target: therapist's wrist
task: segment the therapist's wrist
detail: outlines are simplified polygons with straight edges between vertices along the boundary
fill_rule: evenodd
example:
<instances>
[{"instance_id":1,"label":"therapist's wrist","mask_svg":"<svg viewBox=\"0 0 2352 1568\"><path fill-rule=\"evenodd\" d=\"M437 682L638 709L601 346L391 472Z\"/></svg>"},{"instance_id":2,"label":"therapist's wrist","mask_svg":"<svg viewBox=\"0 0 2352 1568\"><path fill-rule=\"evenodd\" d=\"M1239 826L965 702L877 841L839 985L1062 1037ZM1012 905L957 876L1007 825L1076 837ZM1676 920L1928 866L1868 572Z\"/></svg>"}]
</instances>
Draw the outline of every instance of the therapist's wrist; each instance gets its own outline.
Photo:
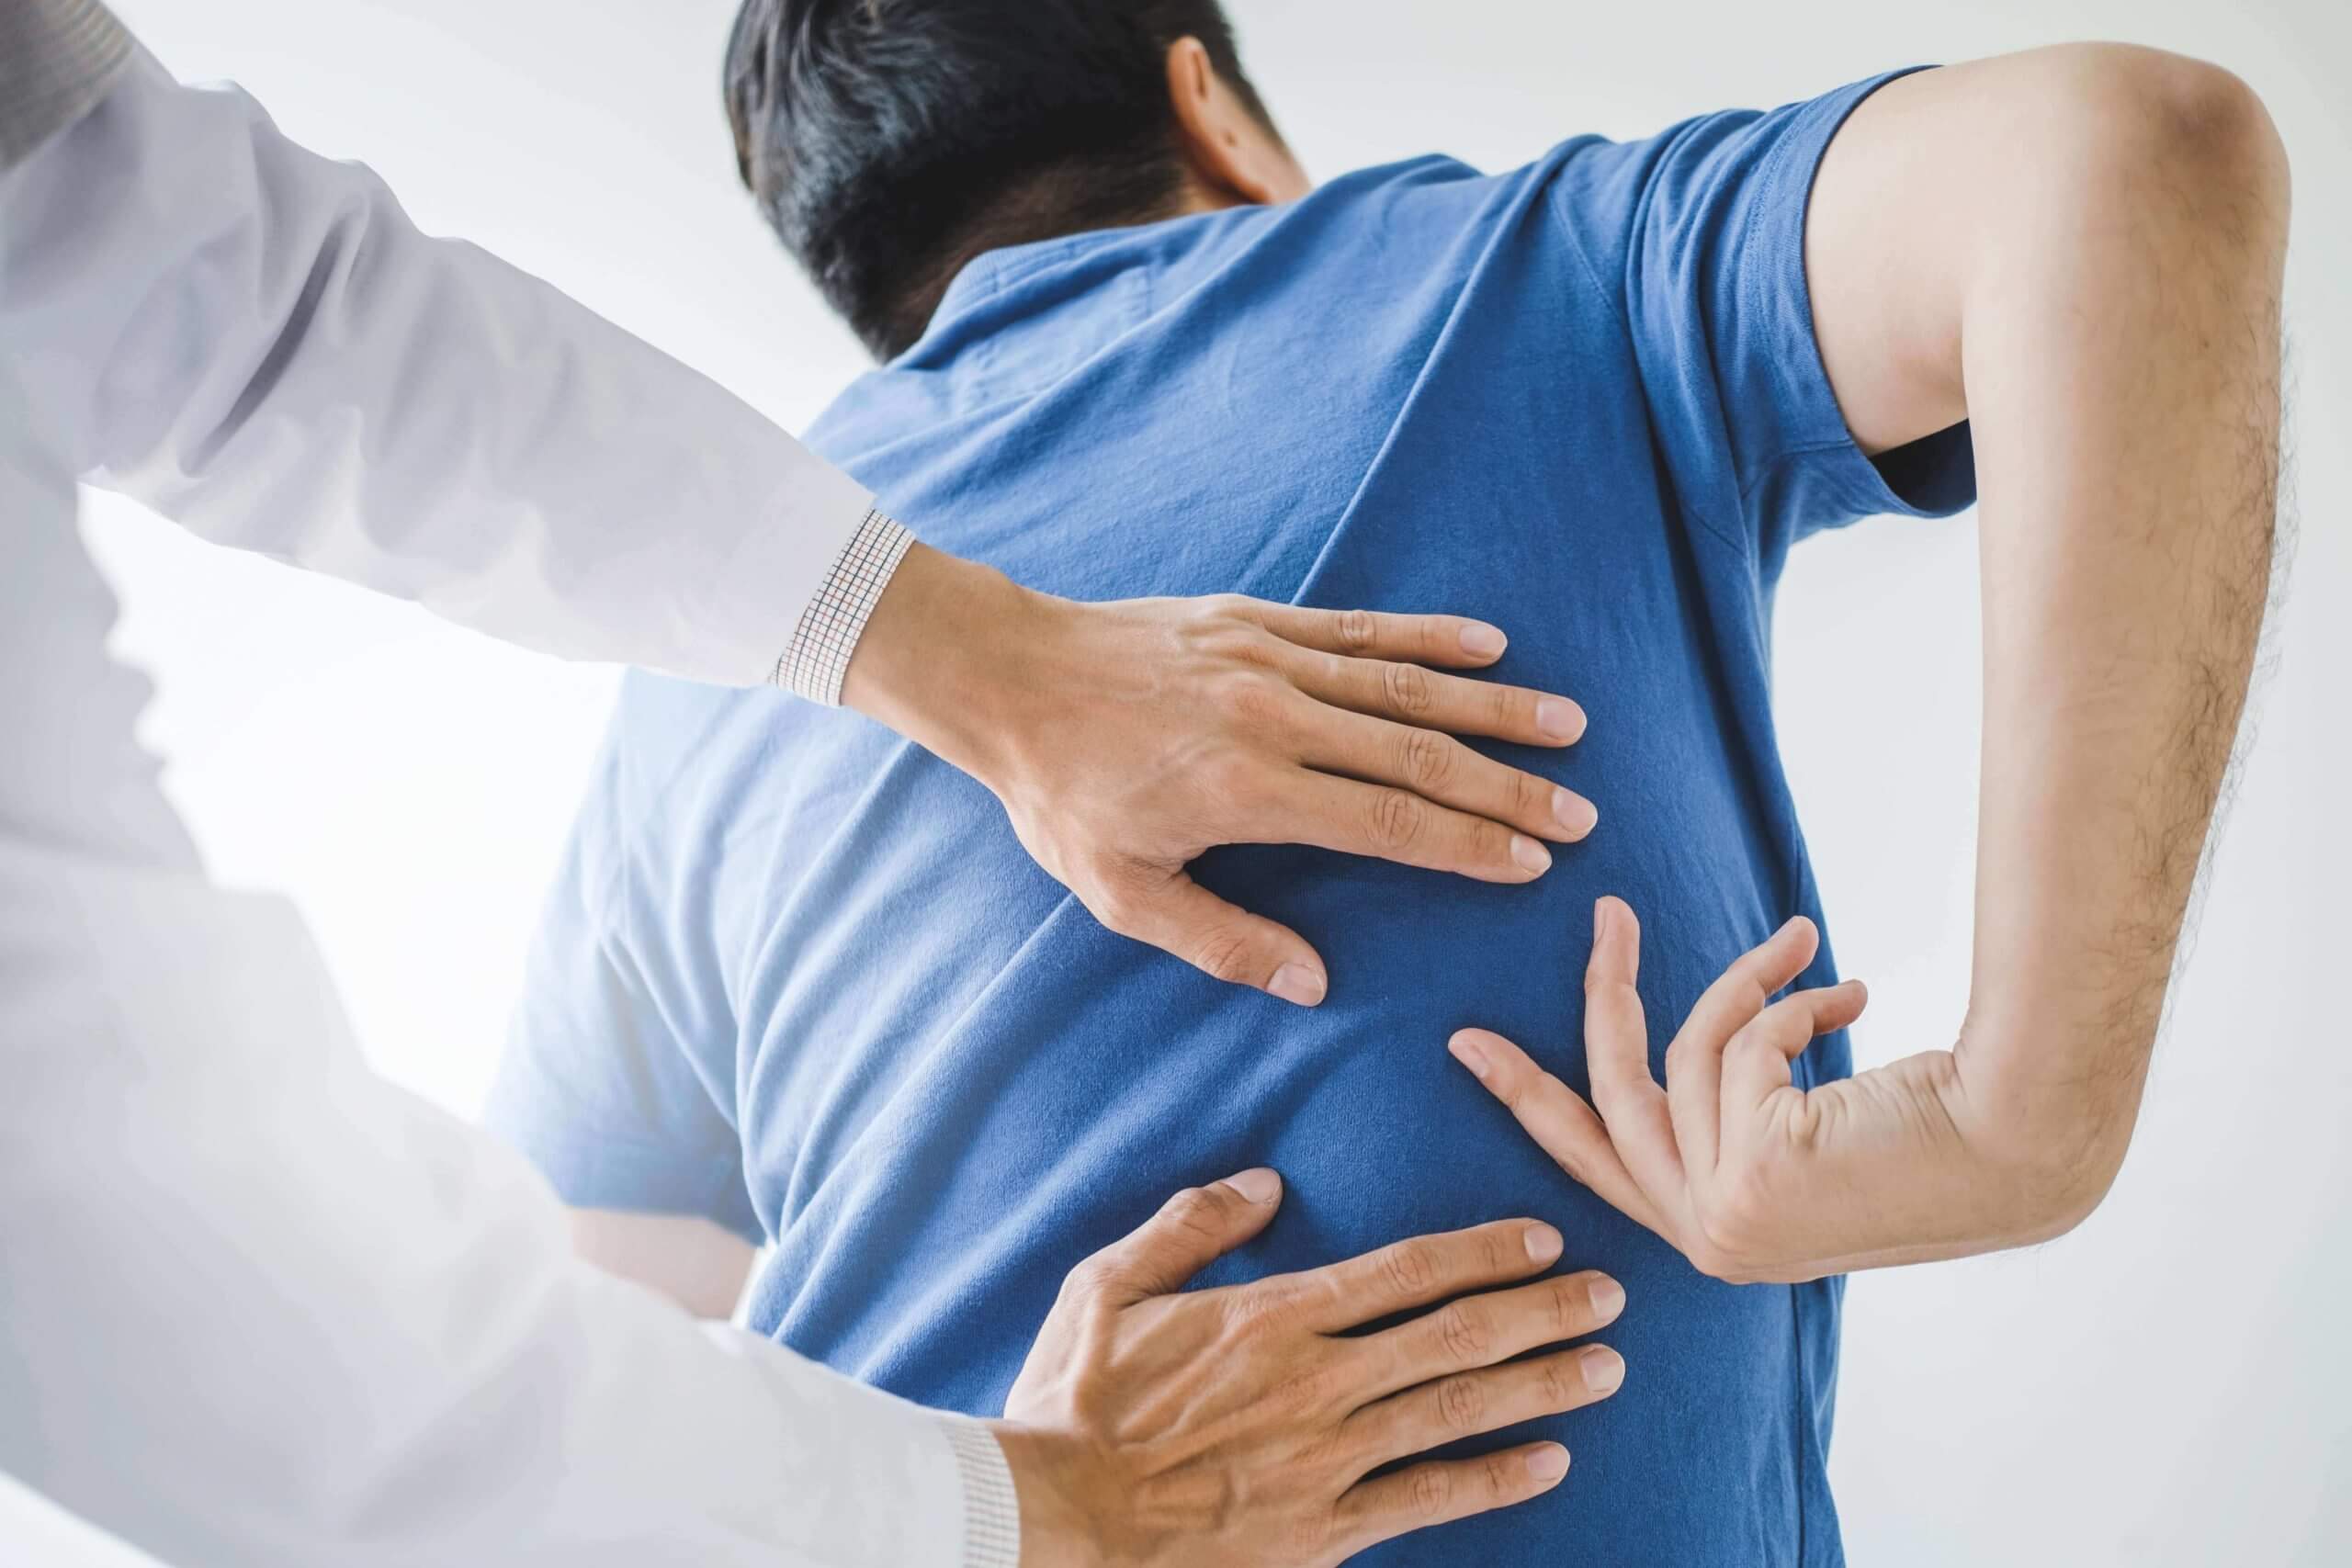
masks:
<instances>
[{"instance_id":1,"label":"therapist's wrist","mask_svg":"<svg viewBox=\"0 0 2352 1568\"><path fill-rule=\"evenodd\" d=\"M989 1423L1012 1472L1018 1503L1020 1568L1105 1568L1135 1560L1115 1551L1088 1480L1085 1445L1076 1438L1001 1421Z\"/></svg>"},{"instance_id":2,"label":"therapist's wrist","mask_svg":"<svg viewBox=\"0 0 2352 1568\"><path fill-rule=\"evenodd\" d=\"M842 681L840 700L986 783L998 773L1008 724L1007 688L1022 681L1020 650L1035 641L1057 600L1023 589L1000 571L916 543L910 546L867 620Z\"/></svg>"}]
</instances>

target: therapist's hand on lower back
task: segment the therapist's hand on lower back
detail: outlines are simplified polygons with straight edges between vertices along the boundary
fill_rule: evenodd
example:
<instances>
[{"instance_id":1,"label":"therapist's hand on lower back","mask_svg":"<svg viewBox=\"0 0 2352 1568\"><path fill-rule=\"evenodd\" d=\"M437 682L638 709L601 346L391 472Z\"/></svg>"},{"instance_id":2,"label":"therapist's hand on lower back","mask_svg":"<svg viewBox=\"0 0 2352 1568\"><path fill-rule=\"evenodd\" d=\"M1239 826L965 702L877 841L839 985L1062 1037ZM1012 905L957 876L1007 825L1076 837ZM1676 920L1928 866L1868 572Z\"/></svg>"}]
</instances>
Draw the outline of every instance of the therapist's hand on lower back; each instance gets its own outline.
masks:
<instances>
[{"instance_id":1,"label":"therapist's hand on lower back","mask_svg":"<svg viewBox=\"0 0 2352 1568\"><path fill-rule=\"evenodd\" d=\"M1071 1273L995 1426L1020 1495L1023 1568L1320 1568L1414 1529L1525 1501L1559 1484L1570 1458L1558 1443L1520 1444L1477 1459L1424 1462L1373 1478L1372 1472L1439 1445L1592 1404L1616 1391L1625 1370L1616 1352L1596 1345L1514 1359L1604 1326L1625 1300L1615 1281L1589 1271L1491 1291L1538 1273L1559 1258L1563 1238L1551 1226L1519 1219L1408 1242L1327 1268L1234 1287L1182 1292L1193 1274L1263 1230L1281 1202L1278 1176L1261 1168L1177 1195L1154 1219ZM1348 1333L1366 1322L1443 1302L1440 1309L1369 1336Z\"/></svg>"},{"instance_id":2,"label":"therapist's hand on lower back","mask_svg":"<svg viewBox=\"0 0 2352 1568\"><path fill-rule=\"evenodd\" d=\"M844 681L842 699L972 775L998 795L1025 848L1109 929L1170 952L1212 976L1307 1006L1323 999L1327 971L1299 934L1218 898L1187 875L1187 863L1221 843L1302 843L1498 882L1529 883L1550 867L1552 844L1581 840L1598 817L1590 803L1544 780L1482 756L1451 737L1464 734L1558 748L1580 737L1586 716L1567 699L1426 669L1486 667L1503 653L1500 630L1460 617L1309 609L1231 596L1080 604L1023 590L995 571L915 546L868 621Z\"/></svg>"}]
</instances>

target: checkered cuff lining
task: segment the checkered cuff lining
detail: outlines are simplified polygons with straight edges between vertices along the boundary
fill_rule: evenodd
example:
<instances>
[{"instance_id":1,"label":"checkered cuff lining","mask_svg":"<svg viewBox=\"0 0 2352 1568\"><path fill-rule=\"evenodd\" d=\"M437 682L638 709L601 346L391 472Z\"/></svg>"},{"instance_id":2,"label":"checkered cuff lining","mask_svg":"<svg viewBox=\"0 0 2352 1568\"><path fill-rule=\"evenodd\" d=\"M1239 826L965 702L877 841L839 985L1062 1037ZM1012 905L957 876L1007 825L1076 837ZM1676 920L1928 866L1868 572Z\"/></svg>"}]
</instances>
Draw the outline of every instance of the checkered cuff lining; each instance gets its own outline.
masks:
<instances>
[{"instance_id":1,"label":"checkered cuff lining","mask_svg":"<svg viewBox=\"0 0 2352 1568\"><path fill-rule=\"evenodd\" d=\"M823 705L839 705L844 675L870 615L913 539L905 528L878 510L871 510L839 554L816 594L807 605L772 676L773 682Z\"/></svg>"},{"instance_id":2,"label":"checkered cuff lining","mask_svg":"<svg viewBox=\"0 0 2352 1568\"><path fill-rule=\"evenodd\" d=\"M965 1539L964 1568L1019 1568L1020 1531L1017 1496L1012 1474L997 1439L987 1427L976 1422L947 1417L943 1423L964 1489Z\"/></svg>"}]
</instances>

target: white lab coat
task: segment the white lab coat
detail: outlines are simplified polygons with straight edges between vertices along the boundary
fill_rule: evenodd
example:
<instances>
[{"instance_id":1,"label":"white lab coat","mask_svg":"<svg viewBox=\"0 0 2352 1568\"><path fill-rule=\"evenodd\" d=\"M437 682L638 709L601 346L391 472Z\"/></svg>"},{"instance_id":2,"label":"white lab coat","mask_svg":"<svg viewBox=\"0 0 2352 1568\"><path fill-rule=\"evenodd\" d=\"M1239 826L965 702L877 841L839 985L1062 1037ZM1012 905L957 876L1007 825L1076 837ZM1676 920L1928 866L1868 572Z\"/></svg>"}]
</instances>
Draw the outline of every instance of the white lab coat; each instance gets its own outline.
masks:
<instances>
[{"instance_id":1,"label":"white lab coat","mask_svg":"<svg viewBox=\"0 0 2352 1568\"><path fill-rule=\"evenodd\" d=\"M115 610L74 528L75 476L124 489L203 534L417 599L472 626L538 648L747 682L767 676L799 607L868 499L723 391L477 249L420 237L373 176L290 145L241 94L185 90L142 56L96 110L0 179L0 1468L164 1560L184 1564L661 1564L910 1568L1013 1562L1004 1463L985 1430L897 1401L576 1263L556 1200L523 1160L367 1071L305 931L285 902L214 887L130 736L147 686L102 650Z\"/></svg>"}]
</instances>

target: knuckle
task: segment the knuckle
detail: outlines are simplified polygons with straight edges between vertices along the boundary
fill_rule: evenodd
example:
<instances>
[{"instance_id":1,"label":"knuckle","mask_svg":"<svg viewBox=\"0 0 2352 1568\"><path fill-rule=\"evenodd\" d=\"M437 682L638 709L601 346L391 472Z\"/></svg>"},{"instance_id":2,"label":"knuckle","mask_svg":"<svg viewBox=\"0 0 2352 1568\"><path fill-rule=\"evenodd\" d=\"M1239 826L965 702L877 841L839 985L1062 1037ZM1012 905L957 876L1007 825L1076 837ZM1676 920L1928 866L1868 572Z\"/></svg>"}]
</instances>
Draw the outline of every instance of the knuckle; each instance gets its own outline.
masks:
<instances>
[{"instance_id":1,"label":"knuckle","mask_svg":"<svg viewBox=\"0 0 2352 1568\"><path fill-rule=\"evenodd\" d=\"M1449 738L1430 730L1412 729L1405 731L1398 742L1397 765L1400 778L1425 793L1442 789L1451 783L1460 770L1463 749Z\"/></svg>"},{"instance_id":2,"label":"knuckle","mask_svg":"<svg viewBox=\"0 0 2352 1568\"><path fill-rule=\"evenodd\" d=\"M1435 701L1435 683L1428 671L1416 665L1402 663L1391 663L1383 667L1382 679L1384 697L1391 711L1404 716L1418 716L1427 712Z\"/></svg>"},{"instance_id":3,"label":"knuckle","mask_svg":"<svg viewBox=\"0 0 2352 1568\"><path fill-rule=\"evenodd\" d=\"M1063 1299L1073 1302L1083 1302L1103 1294L1116 1275L1116 1263L1107 1254L1096 1254L1082 1260L1065 1276L1061 1294Z\"/></svg>"},{"instance_id":4,"label":"knuckle","mask_svg":"<svg viewBox=\"0 0 2352 1568\"><path fill-rule=\"evenodd\" d=\"M1193 1188L1179 1192L1163 1206L1160 1217L1165 1227L1190 1237L1206 1241L1220 1239L1225 1232L1223 1205L1208 1189Z\"/></svg>"},{"instance_id":5,"label":"knuckle","mask_svg":"<svg viewBox=\"0 0 2352 1568\"><path fill-rule=\"evenodd\" d=\"M1231 927L1221 927L1207 933L1195 943L1190 960L1198 970L1221 982L1238 983L1253 978L1259 966L1254 961L1252 945L1246 931Z\"/></svg>"},{"instance_id":6,"label":"knuckle","mask_svg":"<svg viewBox=\"0 0 2352 1568\"><path fill-rule=\"evenodd\" d=\"M1381 850L1393 852L1411 849L1427 830L1428 807L1419 797L1400 789L1383 788L1374 790L1368 804L1366 829L1372 843Z\"/></svg>"},{"instance_id":7,"label":"knuckle","mask_svg":"<svg viewBox=\"0 0 2352 1568\"><path fill-rule=\"evenodd\" d=\"M1351 609L1335 613L1332 622L1336 642L1351 653L1362 653L1374 647L1378 638L1378 623L1373 613L1361 609Z\"/></svg>"},{"instance_id":8,"label":"knuckle","mask_svg":"<svg viewBox=\"0 0 2352 1568\"><path fill-rule=\"evenodd\" d=\"M1740 1282L1733 1277L1739 1272L1739 1266L1729 1252L1704 1234L1703 1230L1684 1251L1693 1267L1705 1276L1724 1282Z\"/></svg>"},{"instance_id":9,"label":"knuckle","mask_svg":"<svg viewBox=\"0 0 2352 1568\"><path fill-rule=\"evenodd\" d=\"M1436 1404L1442 1429L1457 1436L1473 1434L1482 1430L1487 1401L1484 1390L1475 1378L1461 1377L1449 1380L1439 1386Z\"/></svg>"},{"instance_id":10,"label":"knuckle","mask_svg":"<svg viewBox=\"0 0 2352 1568\"><path fill-rule=\"evenodd\" d=\"M1482 1365L1486 1363L1493 1338L1491 1329L1482 1315L1458 1301L1444 1307L1435 1314L1434 1333L1446 1353L1461 1365Z\"/></svg>"},{"instance_id":11,"label":"knuckle","mask_svg":"<svg viewBox=\"0 0 2352 1568\"><path fill-rule=\"evenodd\" d=\"M1586 1396L1587 1387L1579 1370L1572 1374L1570 1359L1555 1355L1540 1363L1540 1395L1546 1409L1556 1412L1569 1409L1582 1403Z\"/></svg>"},{"instance_id":12,"label":"knuckle","mask_svg":"<svg viewBox=\"0 0 2352 1568\"><path fill-rule=\"evenodd\" d=\"M1506 1452L1486 1456L1481 1464L1483 1480L1489 1497L1501 1498L1514 1495L1526 1472L1523 1464L1514 1467L1511 1455Z\"/></svg>"},{"instance_id":13,"label":"knuckle","mask_svg":"<svg viewBox=\"0 0 2352 1568\"><path fill-rule=\"evenodd\" d=\"M1206 597L1189 605L1182 626L1196 649L1211 654L1231 654L1256 643L1266 629L1255 602L1238 594L1219 594Z\"/></svg>"},{"instance_id":14,"label":"knuckle","mask_svg":"<svg viewBox=\"0 0 2352 1568\"><path fill-rule=\"evenodd\" d=\"M1295 1561L1313 1562L1321 1559L1330 1549L1335 1520L1327 1511L1306 1510L1294 1516L1287 1523L1286 1529L1290 1557Z\"/></svg>"},{"instance_id":15,"label":"knuckle","mask_svg":"<svg viewBox=\"0 0 2352 1568\"><path fill-rule=\"evenodd\" d=\"M1686 1034L1678 1034L1668 1044L1663 1055L1663 1066L1669 1078L1678 1076L1691 1065L1690 1059L1694 1052L1693 1043Z\"/></svg>"},{"instance_id":16,"label":"knuckle","mask_svg":"<svg viewBox=\"0 0 2352 1568\"><path fill-rule=\"evenodd\" d=\"M1444 1512L1451 1499L1453 1485L1450 1472L1442 1467L1431 1465L1413 1471L1407 1491L1406 1506L1411 1517L1422 1519L1434 1519Z\"/></svg>"},{"instance_id":17,"label":"knuckle","mask_svg":"<svg viewBox=\"0 0 2352 1568\"><path fill-rule=\"evenodd\" d=\"M1550 1309L1553 1327L1558 1339L1571 1338L1589 1331L1592 1325L1589 1321L1590 1289L1589 1285L1580 1280L1561 1279L1550 1282L1547 1304Z\"/></svg>"},{"instance_id":18,"label":"knuckle","mask_svg":"<svg viewBox=\"0 0 2352 1568\"><path fill-rule=\"evenodd\" d=\"M1477 818L1462 823L1460 852L1462 863L1468 866L1488 868L1496 874L1524 874L1513 852L1513 841L1517 836L1512 829L1488 819Z\"/></svg>"},{"instance_id":19,"label":"knuckle","mask_svg":"<svg viewBox=\"0 0 2352 1568\"><path fill-rule=\"evenodd\" d=\"M1274 724L1282 716L1285 689L1282 682L1266 674L1255 671L1232 675L1223 685L1221 695L1222 706L1236 722L1251 729L1261 729ZM1257 648L1253 640L1250 652L1236 651L1235 658L1247 661Z\"/></svg>"},{"instance_id":20,"label":"knuckle","mask_svg":"<svg viewBox=\"0 0 2352 1568\"><path fill-rule=\"evenodd\" d=\"M1136 937L1143 924L1148 905L1141 877L1134 866L1121 861L1091 868L1080 880L1079 889L1082 902L1101 923L1119 935Z\"/></svg>"},{"instance_id":21,"label":"knuckle","mask_svg":"<svg viewBox=\"0 0 2352 1568\"><path fill-rule=\"evenodd\" d=\"M1136 901L1131 894L1115 887L1102 887L1091 892L1083 901L1102 926L1119 936L1134 937L1136 928Z\"/></svg>"},{"instance_id":22,"label":"knuckle","mask_svg":"<svg viewBox=\"0 0 2352 1568\"><path fill-rule=\"evenodd\" d=\"M1506 686L1487 685L1483 687L1487 723L1493 730L1507 733L1533 729L1533 702L1526 694Z\"/></svg>"},{"instance_id":23,"label":"knuckle","mask_svg":"<svg viewBox=\"0 0 2352 1568\"><path fill-rule=\"evenodd\" d=\"M1481 1234L1478 1244L1478 1261L1483 1270L1489 1275L1501 1276L1525 1272L1528 1258L1523 1239L1503 1229L1490 1229Z\"/></svg>"},{"instance_id":24,"label":"knuckle","mask_svg":"<svg viewBox=\"0 0 2352 1568\"><path fill-rule=\"evenodd\" d=\"M1228 808L1253 809L1259 802L1261 778L1257 768L1245 754L1238 750L1222 750L1198 764L1198 783L1215 802Z\"/></svg>"},{"instance_id":25,"label":"knuckle","mask_svg":"<svg viewBox=\"0 0 2352 1568\"><path fill-rule=\"evenodd\" d=\"M1266 1335L1279 1332L1287 1326L1296 1315L1296 1303L1289 1293L1261 1282L1233 1293L1227 1310L1237 1326L1252 1335Z\"/></svg>"},{"instance_id":26,"label":"knuckle","mask_svg":"<svg viewBox=\"0 0 2352 1568\"><path fill-rule=\"evenodd\" d=\"M1510 790L1512 812L1522 820L1537 820L1549 824L1553 821L1551 804L1554 785L1525 772L1514 772Z\"/></svg>"},{"instance_id":27,"label":"knuckle","mask_svg":"<svg viewBox=\"0 0 2352 1568\"><path fill-rule=\"evenodd\" d=\"M1436 1287L1440 1267L1431 1248L1426 1243L1408 1242L1392 1247L1381 1255L1380 1267L1385 1281L1392 1291L1400 1296L1418 1296Z\"/></svg>"}]
</instances>

